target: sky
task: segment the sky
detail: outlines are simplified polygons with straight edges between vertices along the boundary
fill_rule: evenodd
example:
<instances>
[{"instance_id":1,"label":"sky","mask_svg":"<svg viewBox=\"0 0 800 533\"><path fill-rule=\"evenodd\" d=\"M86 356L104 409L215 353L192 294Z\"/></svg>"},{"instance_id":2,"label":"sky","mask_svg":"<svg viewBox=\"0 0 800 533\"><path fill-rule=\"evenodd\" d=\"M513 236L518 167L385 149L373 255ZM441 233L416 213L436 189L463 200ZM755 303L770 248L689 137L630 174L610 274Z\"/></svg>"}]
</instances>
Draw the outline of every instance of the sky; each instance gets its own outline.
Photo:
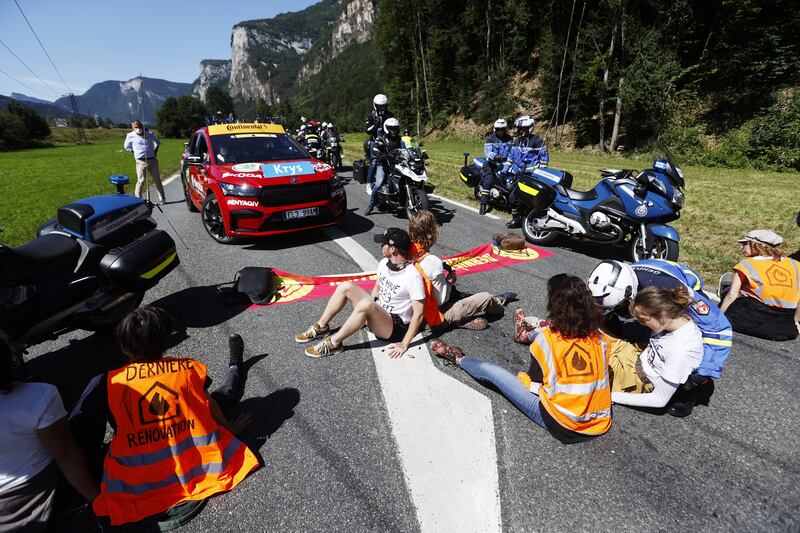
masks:
<instances>
[{"instance_id":1,"label":"sky","mask_svg":"<svg viewBox=\"0 0 800 533\"><path fill-rule=\"evenodd\" d=\"M274 0L160 0L119 1L114 0L15 0L0 0L0 94L5 95L15 92L52 101L71 91L79 96L96 83L108 80L127 80L139 76L191 83L199 76L199 61L206 59L230 59L231 28L237 23L246 20L272 17L285 11L300 11L317 0L282 1ZM21 7L61 75L53 67L28 26L16 4ZM17 60L7 47L22 60L30 70Z\"/></svg>"}]
</instances>

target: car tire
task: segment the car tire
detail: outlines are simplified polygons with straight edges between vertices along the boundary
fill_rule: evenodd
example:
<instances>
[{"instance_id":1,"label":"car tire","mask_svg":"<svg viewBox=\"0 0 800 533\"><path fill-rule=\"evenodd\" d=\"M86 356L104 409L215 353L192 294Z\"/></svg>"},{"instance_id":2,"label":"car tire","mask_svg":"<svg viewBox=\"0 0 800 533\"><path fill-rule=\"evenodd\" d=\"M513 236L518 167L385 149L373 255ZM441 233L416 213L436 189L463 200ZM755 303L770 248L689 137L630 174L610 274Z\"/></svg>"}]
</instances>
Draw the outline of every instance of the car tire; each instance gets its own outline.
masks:
<instances>
[{"instance_id":1,"label":"car tire","mask_svg":"<svg viewBox=\"0 0 800 533\"><path fill-rule=\"evenodd\" d=\"M191 212L199 212L199 210L194 204L191 198L188 187L188 184L182 174L181 179L183 190L184 197L188 211Z\"/></svg>"},{"instance_id":2,"label":"car tire","mask_svg":"<svg viewBox=\"0 0 800 533\"><path fill-rule=\"evenodd\" d=\"M234 242L235 238L227 234L225 228L218 200L213 193L208 193L202 204L201 212L203 225L210 237L219 243L224 244L230 244Z\"/></svg>"}]
</instances>

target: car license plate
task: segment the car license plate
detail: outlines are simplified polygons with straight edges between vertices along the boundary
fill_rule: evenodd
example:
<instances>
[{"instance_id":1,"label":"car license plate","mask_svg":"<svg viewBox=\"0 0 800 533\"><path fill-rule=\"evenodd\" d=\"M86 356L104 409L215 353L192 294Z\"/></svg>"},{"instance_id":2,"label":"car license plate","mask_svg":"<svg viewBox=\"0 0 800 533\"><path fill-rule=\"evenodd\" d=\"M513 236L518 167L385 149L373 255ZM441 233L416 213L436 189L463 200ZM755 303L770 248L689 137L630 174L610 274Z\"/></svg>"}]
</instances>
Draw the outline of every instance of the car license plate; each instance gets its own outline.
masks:
<instances>
[{"instance_id":1,"label":"car license plate","mask_svg":"<svg viewBox=\"0 0 800 533\"><path fill-rule=\"evenodd\" d=\"M310 207L312 208L307 208L288 211L284 212L284 219L287 220L309 217L318 215L319 209L318 207Z\"/></svg>"}]
</instances>

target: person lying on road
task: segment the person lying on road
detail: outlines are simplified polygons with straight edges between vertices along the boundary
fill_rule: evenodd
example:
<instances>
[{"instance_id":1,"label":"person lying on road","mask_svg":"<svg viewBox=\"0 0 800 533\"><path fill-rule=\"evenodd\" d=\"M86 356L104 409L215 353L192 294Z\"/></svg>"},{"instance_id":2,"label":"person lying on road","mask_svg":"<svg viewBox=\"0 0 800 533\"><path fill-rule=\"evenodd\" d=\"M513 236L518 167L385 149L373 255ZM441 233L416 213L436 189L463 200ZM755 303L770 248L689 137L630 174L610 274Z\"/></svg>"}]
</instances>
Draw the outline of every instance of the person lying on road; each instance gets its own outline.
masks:
<instances>
[{"instance_id":1,"label":"person lying on road","mask_svg":"<svg viewBox=\"0 0 800 533\"><path fill-rule=\"evenodd\" d=\"M320 342L305 349L306 355L315 359L343 351L343 342L365 325L380 339L389 340L395 342L389 348L389 356L393 358L400 357L406 352L413 338L418 332L423 320L423 304L426 296L422 277L408 258L411 242L407 232L398 228L388 228L384 233L375 236L375 241L381 243L383 257L377 268L377 281L371 294L353 282L345 282L337 286L320 318L303 332L295 336L296 343L307 343L329 333L331 320L341 312L348 301L354 309L345 322L335 334L326 337Z\"/></svg>"},{"instance_id":2,"label":"person lying on road","mask_svg":"<svg viewBox=\"0 0 800 533\"><path fill-rule=\"evenodd\" d=\"M431 329L442 329L448 327L458 327L471 330L482 330L488 327L488 321L480 315L486 314L498 317L504 315L504 306L516 299L517 294L513 292L505 292L494 296L486 291L471 295L462 293L455 288L456 274L452 269L429 251L438 240L439 234L439 226L433 214L427 210L422 210L412 216L409 222L408 230L412 243L411 255L415 265L424 279L426 292L425 311L425 318Z\"/></svg>"},{"instance_id":3,"label":"person lying on road","mask_svg":"<svg viewBox=\"0 0 800 533\"><path fill-rule=\"evenodd\" d=\"M598 329L602 318L602 309L592 297L583 280L566 274L559 274L548 279L548 301L547 306L550 322L535 338L530 348L532 356L531 369L527 372L521 372L516 376L496 363L464 356L460 348L447 346L442 340L435 340L430 347L434 354L460 367L478 381L490 383L520 411L563 443L573 443L587 440L606 433L612 425L611 394L609 382L608 359L610 340Z\"/></svg>"}]
</instances>

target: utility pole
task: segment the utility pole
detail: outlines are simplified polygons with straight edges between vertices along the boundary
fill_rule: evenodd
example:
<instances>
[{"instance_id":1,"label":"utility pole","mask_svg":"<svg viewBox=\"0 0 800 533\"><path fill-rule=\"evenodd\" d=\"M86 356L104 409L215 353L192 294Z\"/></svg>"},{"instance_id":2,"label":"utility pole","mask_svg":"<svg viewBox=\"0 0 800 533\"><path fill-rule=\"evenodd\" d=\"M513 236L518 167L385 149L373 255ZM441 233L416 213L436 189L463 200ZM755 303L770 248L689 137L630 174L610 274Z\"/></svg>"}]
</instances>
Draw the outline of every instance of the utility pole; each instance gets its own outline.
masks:
<instances>
[{"instance_id":1,"label":"utility pole","mask_svg":"<svg viewBox=\"0 0 800 533\"><path fill-rule=\"evenodd\" d=\"M77 144L89 144L85 134L81 121L78 110L77 100L74 93L69 93L70 102L72 107L76 130L77 140Z\"/></svg>"}]
</instances>

